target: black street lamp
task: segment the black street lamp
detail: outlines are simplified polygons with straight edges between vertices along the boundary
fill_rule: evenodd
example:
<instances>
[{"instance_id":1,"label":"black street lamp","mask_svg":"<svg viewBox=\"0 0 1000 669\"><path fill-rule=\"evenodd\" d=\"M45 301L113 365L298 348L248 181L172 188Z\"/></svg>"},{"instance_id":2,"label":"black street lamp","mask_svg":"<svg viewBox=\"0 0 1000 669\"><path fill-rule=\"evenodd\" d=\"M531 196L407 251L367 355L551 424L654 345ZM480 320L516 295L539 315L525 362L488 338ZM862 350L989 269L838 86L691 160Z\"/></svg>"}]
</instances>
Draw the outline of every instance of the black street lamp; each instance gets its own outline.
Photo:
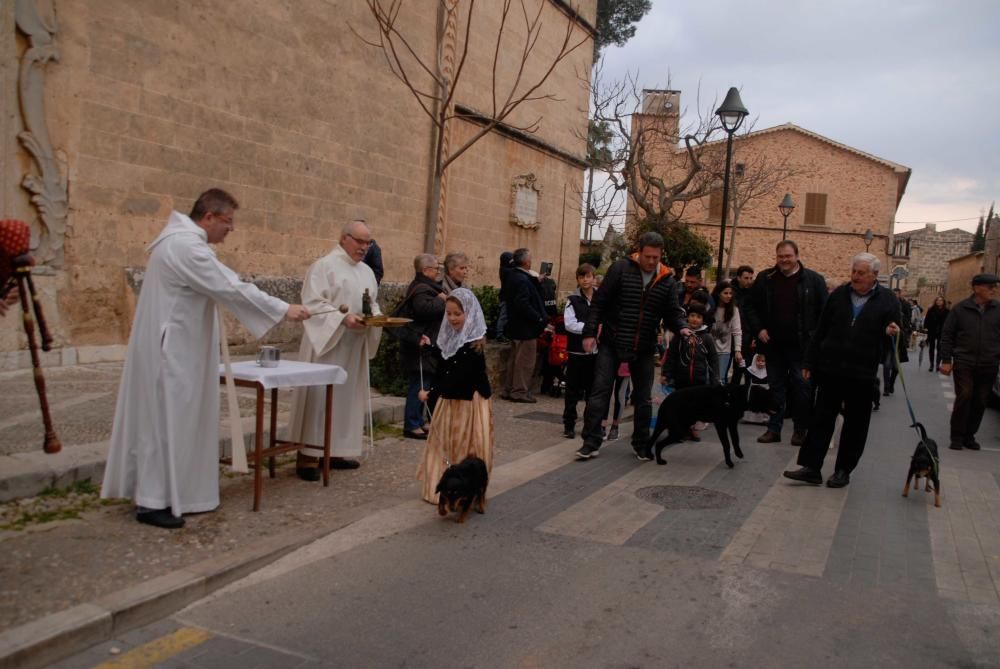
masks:
<instances>
[{"instance_id":1,"label":"black street lamp","mask_svg":"<svg viewBox=\"0 0 1000 669\"><path fill-rule=\"evenodd\" d=\"M733 136L749 113L741 101L738 89L731 86L724 101L716 111L724 129L728 135L722 207L722 214L718 254L717 279L721 279L723 270L725 236L728 214L728 204L732 151Z\"/></svg>"},{"instance_id":2,"label":"black street lamp","mask_svg":"<svg viewBox=\"0 0 1000 669\"><path fill-rule=\"evenodd\" d=\"M874 239L874 234L870 228L865 231L863 237L866 249L866 253L869 252L869 248Z\"/></svg>"},{"instance_id":3,"label":"black street lamp","mask_svg":"<svg viewBox=\"0 0 1000 669\"><path fill-rule=\"evenodd\" d=\"M787 221L795 207L795 205L791 197L790 193L786 193L778 208L784 218L783 229L783 235L782 240L787 239Z\"/></svg>"}]
</instances>

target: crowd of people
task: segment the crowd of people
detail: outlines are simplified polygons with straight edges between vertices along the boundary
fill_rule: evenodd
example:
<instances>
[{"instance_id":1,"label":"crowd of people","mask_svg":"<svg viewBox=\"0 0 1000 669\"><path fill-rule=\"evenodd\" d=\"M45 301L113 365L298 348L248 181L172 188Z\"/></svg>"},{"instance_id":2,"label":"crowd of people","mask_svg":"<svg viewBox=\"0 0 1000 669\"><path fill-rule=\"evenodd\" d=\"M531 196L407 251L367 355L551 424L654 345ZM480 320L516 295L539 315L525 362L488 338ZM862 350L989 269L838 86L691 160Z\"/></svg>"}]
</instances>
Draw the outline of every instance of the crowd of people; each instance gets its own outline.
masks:
<instances>
[{"instance_id":1,"label":"crowd of people","mask_svg":"<svg viewBox=\"0 0 1000 669\"><path fill-rule=\"evenodd\" d=\"M661 393L698 385L728 383L746 386L747 421L767 423L757 442L780 443L786 418L792 422L791 444L799 446L798 469L784 472L788 478L817 485L838 416L844 416L830 488L846 486L863 453L871 414L879 403L878 365L884 366L883 395L893 394L897 359L906 355L911 334L919 331L932 370L954 375L957 395L951 422L951 448L979 449L975 436L1000 360L1000 302L995 298L996 275L976 275L972 296L949 309L940 297L925 314L879 282L880 260L865 252L851 259L850 281L839 286L803 265L797 244L786 239L775 246L775 265L759 272L746 265L708 289L699 268L686 268L680 280L666 263L663 237L652 231L638 238L635 252L612 263L602 275L589 263L575 269L576 287L560 310L549 263L534 271L531 249L522 248L500 255L500 317L490 324L468 283L469 257L450 252L441 262L424 252L413 258L414 276L392 315L410 319L408 325L388 332L399 340L400 364L408 382L403 437L426 442L418 473L424 500L437 504L436 484L446 466L476 455L491 469L495 440L492 391L486 369L485 341L489 328L510 343L500 398L513 403L534 403L537 376L543 392L564 396L563 437L583 440L575 456L583 461L596 457L605 441L618 440L624 405L635 407L630 443L638 460L651 460L652 389L659 365ZM243 281L218 260L210 245L221 244L234 227L238 203L230 194L214 188L199 196L189 217L175 211L153 244L132 330L118 398L102 496L132 498L140 522L167 528L182 527L184 514L214 510L219 504L217 464L221 304L259 338L282 319L304 322L299 360L340 366L348 372L348 384L334 405L331 469L357 469L362 449L369 360L375 356L383 331L365 323L364 315L379 315L378 291L383 272L381 253L365 220L347 222L333 251L309 266L302 287L302 304L288 304ZM323 393L301 388L294 399L287 439L303 445L296 458L296 475L317 482L324 438ZM692 424L688 438L698 440L699 424Z\"/></svg>"}]
</instances>

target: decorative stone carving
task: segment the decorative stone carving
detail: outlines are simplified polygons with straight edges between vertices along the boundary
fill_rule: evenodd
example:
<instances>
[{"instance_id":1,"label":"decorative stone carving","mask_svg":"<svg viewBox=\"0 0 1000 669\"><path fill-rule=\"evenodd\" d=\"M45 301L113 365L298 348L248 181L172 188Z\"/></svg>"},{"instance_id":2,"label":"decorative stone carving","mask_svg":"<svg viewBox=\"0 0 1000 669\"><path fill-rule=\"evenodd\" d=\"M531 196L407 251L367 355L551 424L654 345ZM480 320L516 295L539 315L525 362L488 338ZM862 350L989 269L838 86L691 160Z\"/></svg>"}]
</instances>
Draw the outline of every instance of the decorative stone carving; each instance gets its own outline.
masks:
<instances>
[{"instance_id":1,"label":"decorative stone carving","mask_svg":"<svg viewBox=\"0 0 1000 669\"><path fill-rule=\"evenodd\" d=\"M541 225L537 217L538 207L538 202L542 189L533 173L528 173L514 178L511 188L511 204L510 223L528 229L536 229Z\"/></svg>"},{"instance_id":2,"label":"decorative stone carving","mask_svg":"<svg viewBox=\"0 0 1000 669\"><path fill-rule=\"evenodd\" d=\"M24 129L17 138L34 159L38 173L27 172L22 180L22 186L31 193L31 200L39 212L42 228L36 253L40 260L61 266L68 204L68 192L67 179L57 160L48 132L44 104L44 79L45 67L50 60L58 62L60 55L54 41L57 25L53 0L16 0L15 13L16 27L29 39L29 47L21 59L18 78L20 107Z\"/></svg>"}]
</instances>

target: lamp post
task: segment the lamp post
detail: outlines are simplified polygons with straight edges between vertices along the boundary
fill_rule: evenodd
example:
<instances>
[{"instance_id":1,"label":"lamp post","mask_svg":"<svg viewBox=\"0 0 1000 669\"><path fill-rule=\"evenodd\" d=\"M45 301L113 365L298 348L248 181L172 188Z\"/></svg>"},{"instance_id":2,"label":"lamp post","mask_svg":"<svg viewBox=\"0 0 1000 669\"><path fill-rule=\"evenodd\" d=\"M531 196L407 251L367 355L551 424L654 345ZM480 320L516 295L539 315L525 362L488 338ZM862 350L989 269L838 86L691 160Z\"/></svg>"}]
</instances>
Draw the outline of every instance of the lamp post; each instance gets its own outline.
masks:
<instances>
[{"instance_id":1,"label":"lamp post","mask_svg":"<svg viewBox=\"0 0 1000 669\"><path fill-rule=\"evenodd\" d=\"M592 233L593 229L599 222L599 218L593 208L588 208L588 210L585 218L586 230L586 239L588 243L592 242Z\"/></svg>"},{"instance_id":2,"label":"lamp post","mask_svg":"<svg viewBox=\"0 0 1000 669\"><path fill-rule=\"evenodd\" d=\"M737 88L731 86L726 97L716 112L728 137L727 142L722 209L722 215L718 254L717 279L723 278L725 234L728 216L728 205L732 152L733 136L749 113L741 101Z\"/></svg>"},{"instance_id":3,"label":"lamp post","mask_svg":"<svg viewBox=\"0 0 1000 669\"><path fill-rule=\"evenodd\" d=\"M866 249L866 253L869 252L870 246L874 239L874 234L870 228L865 231L863 237Z\"/></svg>"},{"instance_id":4,"label":"lamp post","mask_svg":"<svg viewBox=\"0 0 1000 669\"><path fill-rule=\"evenodd\" d=\"M784 219L782 240L787 239L787 221L795 207L795 205L791 197L790 193L786 193L778 208Z\"/></svg>"}]
</instances>

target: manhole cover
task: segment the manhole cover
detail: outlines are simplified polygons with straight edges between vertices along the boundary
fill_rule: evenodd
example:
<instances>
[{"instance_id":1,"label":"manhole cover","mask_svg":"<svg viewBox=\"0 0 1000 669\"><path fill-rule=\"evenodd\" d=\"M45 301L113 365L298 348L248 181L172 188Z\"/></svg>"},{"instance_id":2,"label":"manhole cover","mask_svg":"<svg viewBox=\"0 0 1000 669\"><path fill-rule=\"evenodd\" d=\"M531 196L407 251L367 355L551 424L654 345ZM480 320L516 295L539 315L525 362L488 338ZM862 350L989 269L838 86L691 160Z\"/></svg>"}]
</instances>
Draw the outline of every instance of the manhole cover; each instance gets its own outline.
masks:
<instances>
[{"instance_id":1,"label":"manhole cover","mask_svg":"<svg viewBox=\"0 0 1000 669\"><path fill-rule=\"evenodd\" d=\"M668 486L650 486L639 489L635 492L636 496L645 501L662 506L668 509L720 509L730 507L735 501L735 497L725 493L697 486Z\"/></svg>"},{"instance_id":2,"label":"manhole cover","mask_svg":"<svg viewBox=\"0 0 1000 669\"><path fill-rule=\"evenodd\" d=\"M555 413L538 411L534 411L515 415L515 418L529 420L554 423L562 423L562 415L559 413Z\"/></svg>"}]
</instances>

